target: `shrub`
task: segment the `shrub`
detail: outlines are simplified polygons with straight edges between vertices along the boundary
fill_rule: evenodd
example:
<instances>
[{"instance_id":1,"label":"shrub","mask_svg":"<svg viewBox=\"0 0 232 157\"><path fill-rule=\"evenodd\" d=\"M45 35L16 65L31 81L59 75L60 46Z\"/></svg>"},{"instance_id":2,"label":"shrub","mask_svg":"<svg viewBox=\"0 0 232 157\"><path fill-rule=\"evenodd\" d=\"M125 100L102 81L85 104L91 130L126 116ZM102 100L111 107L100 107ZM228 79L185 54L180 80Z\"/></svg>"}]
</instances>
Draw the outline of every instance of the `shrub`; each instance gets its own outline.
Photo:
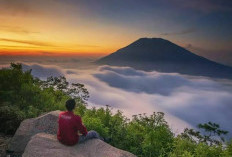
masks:
<instances>
[{"instance_id":1,"label":"shrub","mask_svg":"<svg viewBox=\"0 0 232 157\"><path fill-rule=\"evenodd\" d=\"M12 63L10 68L5 68L0 70L0 115L1 125L0 123L1 132L7 134L14 134L20 123L20 122L26 118L30 118L35 117L45 112L48 112L54 110L65 110L65 102L68 98L72 97L76 99L78 103L84 103L88 98L88 91L84 87L84 85L76 83L71 85L67 82L65 77L50 77L45 81L39 80L38 78L34 78L31 74L31 70L27 71L22 71L22 64L16 64Z\"/></svg>"}]
</instances>

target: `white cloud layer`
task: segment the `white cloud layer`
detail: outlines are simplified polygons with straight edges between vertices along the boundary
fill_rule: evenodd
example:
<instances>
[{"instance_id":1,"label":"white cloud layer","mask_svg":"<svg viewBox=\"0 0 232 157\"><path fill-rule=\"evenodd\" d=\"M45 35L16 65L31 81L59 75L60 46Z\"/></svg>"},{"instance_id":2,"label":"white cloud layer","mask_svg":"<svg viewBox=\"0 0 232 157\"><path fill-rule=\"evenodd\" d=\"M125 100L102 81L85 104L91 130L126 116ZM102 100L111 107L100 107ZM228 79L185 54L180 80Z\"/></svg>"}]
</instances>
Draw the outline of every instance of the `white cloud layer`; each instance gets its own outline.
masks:
<instances>
[{"instance_id":1,"label":"white cloud layer","mask_svg":"<svg viewBox=\"0 0 232 157\"><path fill-rule=\"evenodd\" d=\"M172 129L178 133L186 127L195 126L199 123L204 123L210 121L218 123L226 130L232 131L232 124L229 119L232 119L232 81L228 80L218 80L202 77L193 77L172 73L146 72L137 70L127 67L121 67L103 66L93 69L84 69L79 70L74 68L66 68L52 65L32 64L25 64L22 66L26 69L33 69L31 73L37 77L45 78L51 75L57 76L64 75L71 82L77 82L85 84L90 93L90 97L89 102L90 106L95 105L95 106L110 105L115 109L120 109L128 116L141 113L145 113L150 114L155 111L160 111L166 113L166 117Z\"/></svg>"},{"instance_id":2,"label":"white cloud layer","mask_svg":"<svg viewBox=\"0 0 232 157\"><path fill-rule=\"evenodd\" d=\"M141 95L147 95L147 98L143 98L143 100L149 100L150 105L158 108L180 119L185 121L195 127L198 123L204 123L210 121L218 123L226 129L232 131L232 125L230 121L232 117L232 88L231 81L227 80L213 80L208 78L200 77L191 77L178 74L173 74L154 72L148 72L138 71L128 67L124 68L103 66L105 67L100 67L100 72L97 72L93 75L100 80L112 87L118 88L135 94L134 99L139 100Z\"/></svg>"}]
</instances>

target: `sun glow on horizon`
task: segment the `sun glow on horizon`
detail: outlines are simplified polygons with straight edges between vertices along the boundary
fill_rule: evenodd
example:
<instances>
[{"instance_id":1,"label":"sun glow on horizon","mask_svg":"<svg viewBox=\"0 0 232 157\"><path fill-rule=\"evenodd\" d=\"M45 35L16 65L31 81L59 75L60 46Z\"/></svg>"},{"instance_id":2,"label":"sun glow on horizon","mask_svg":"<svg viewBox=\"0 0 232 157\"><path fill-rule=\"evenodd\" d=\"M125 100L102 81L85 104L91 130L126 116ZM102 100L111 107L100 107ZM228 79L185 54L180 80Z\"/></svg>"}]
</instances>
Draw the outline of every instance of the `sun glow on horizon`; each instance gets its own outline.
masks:
<instances>
[{"instance_id":1,"label":"sun glow on horizon","mask_svg":"<svg viewBox=\"0 0 232 157\"><path fill-rule=\"evenodd\" d=\"M37 6L32 2L24 0L22 4L4 1L0 1L0 7L1 11L0 18L1 23L0 26L0 55L26 55L28 54L33 55L70 54L81 54L85 55L90 54L105 54L113 52L127 43L124 42L134 37L121 36L126 33L127 28L116 27L111 24L106 26L100 19L89 19L85 12L78 9L79 8L62 2L54 2L49 0L46 2L54 6L44 6L46 5L45 1L38 2ZM18 6L13 6L17 4Z\"/></svg>"},{"instance_id":2,"label":"sun glow on horizon","mask_svg":"<svg viewBox=\"0 0 232 157\"><path fill-rule=\"evenodd\" d=\"M122 1L100 0L99 2L93 1L71 0L64 1L44 0L35 1L25 0L0 0L0 55L91 55L106 55L126 46L136 40L143 37L155 37L167 39L202 56L211 58L232 64L231 60L232 58L231 52L232 48L231 40L232 12L232 8L225 4L214 2L207 0L207 3L199 0L193 1L174 1L170 0L164 1L155 1L149 0L145 2L141 1ZM204 8L198 7L201 3Z\"/></svg>"}]
</instances>

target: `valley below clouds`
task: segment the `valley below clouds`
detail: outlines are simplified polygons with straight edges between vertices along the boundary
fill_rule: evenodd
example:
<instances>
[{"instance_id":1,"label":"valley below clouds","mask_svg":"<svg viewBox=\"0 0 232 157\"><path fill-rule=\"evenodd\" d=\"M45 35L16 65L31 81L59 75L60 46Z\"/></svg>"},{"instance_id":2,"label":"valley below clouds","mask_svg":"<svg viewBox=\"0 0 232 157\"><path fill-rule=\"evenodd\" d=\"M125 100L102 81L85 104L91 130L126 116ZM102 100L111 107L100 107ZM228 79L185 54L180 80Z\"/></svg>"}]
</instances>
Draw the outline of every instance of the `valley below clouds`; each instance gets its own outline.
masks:
<instances>
[{"instance_id":1,"label":"valley below clouds","mask_svg":"<svg viewBox=\"0 0 232 157\"><path fill-rule=\"evenodd\" d=\"M92 60L85 60L76 62L73 58L64 62L59 61L54 62L42 60L31 62L31 63L20 60L23 64L24 70L32 69L32 74L37 77L44 79L49 76L65 76L69 82L74 82L83 83L90 93L90 98L88 102L88 108L93 106L100 107L110 105L115 112L118 109L123 111L124 114L130 118L132 115L145 113L148 115L154 112L164 112L167 120L174 132L178 133L182 132L185 127L194 127L200 123L205 123L209 121L219 123L222 128L229 131L231 138L232 128L232 124L230 121L232 118L232 81L230 80L216 79L183 75L176 73L145 72L128 67L100 66L93 65L86 67L85 64L89 65ZM6 62L0 66L5 67L9 65L10 62Z\"/></svg>"}]
</instances>

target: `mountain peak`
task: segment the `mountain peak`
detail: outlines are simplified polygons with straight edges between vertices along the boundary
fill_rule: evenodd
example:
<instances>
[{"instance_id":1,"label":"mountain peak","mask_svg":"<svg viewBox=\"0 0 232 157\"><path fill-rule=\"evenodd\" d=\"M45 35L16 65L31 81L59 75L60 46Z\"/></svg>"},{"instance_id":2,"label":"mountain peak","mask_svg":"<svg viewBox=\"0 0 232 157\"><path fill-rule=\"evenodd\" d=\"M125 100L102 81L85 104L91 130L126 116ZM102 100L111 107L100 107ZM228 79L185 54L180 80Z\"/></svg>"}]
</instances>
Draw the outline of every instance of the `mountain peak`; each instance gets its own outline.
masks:
<instances>
[{"instance_id":1,"label":"mountain peak","mask_svg":"<svg viewBox=\"0 0 232 157\"><path fill-rule=\"evenodd\" d=\"M151 53L156 52L156 54L160 53L164 53L164 49L165 51L169 51L169 49L174 49L178 46L173 43L165 39L161 38L141 38L137 40L129 45L125 47L127 49L129 48L135 52L142 52ZM122 51L125 51L125 49L123 48L124 50Z\"/></svg>"},{"instance_id":2,"label":"mountain peak","mask_svg":"<svg viewBox=\"0 0 232 157\"><path fill-rule=\"evenodd\" d=\"M139 43L152 42L150 43L154 42L152 43L157 42L171 42L167 40L162 38L151 38L143 37L145 38L140 38L131 44L139 42Z\"/></svg>"},{"instance_id":3,"label":"mountain peak","mask_svg":"<svg viewBox=\"0 0 232 157\"><path fill-rule=\"evenodd\" d=\"M129 66L138 69L148 71L152 71L154 70L162 72L173 72L192 75L196 75L213 77L222 78L232 78L232 68L209 60L203 57L197 55L165 39L161 38L140 38L126 47L122 48L111 54L98 60L97 63L100 64L105 64L117 66Z\"/></svg>"},{"instance_id":4,"label":"mountain peak","mask_svg":"<svg viewBox=\"0 0 232 157\"><path fill-rule=\"evenodd\" d=\"M151 38L147 37L143 37L141 38L140 38L136 41L142 40L140 41L145 40L154 40L152 41L157 40L166 40L162 38L157 38L155 37Z\"/></svg>"}]
</instances>

